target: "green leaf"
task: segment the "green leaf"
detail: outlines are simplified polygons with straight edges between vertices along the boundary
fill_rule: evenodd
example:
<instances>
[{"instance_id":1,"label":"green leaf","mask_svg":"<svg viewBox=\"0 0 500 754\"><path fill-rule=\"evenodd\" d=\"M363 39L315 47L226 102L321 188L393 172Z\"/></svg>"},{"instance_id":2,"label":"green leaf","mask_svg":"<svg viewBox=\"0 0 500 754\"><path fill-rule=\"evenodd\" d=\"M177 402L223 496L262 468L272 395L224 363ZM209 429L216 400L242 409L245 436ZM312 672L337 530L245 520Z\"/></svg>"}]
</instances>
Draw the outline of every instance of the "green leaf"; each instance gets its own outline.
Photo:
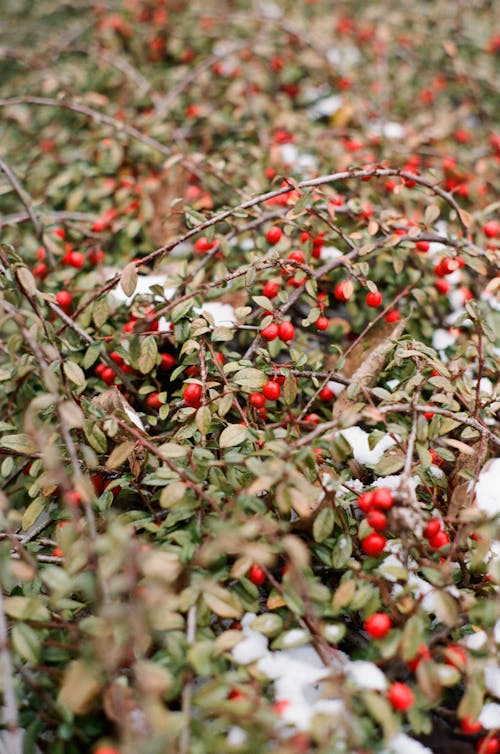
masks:
<instances>
[{"instance_id":1,"label":"green leaf","mask_svg":"<svg viewBox=\"0 0 500 754\"><path fill-rule=\"evenodd\" d=\"M162 508L169 508L183 499L186 493L187 488L185 483L181 481L177 481L164 487L160 496L160 504Z\"/></svg>"},{"instance_id":2,"label":"green leaf","mask_svg":"<svg viewBox=\"0 0 500 754\"><path fill-rule=\"evenodd\" d=\"M392 710L390 703L383 697L373 692L364 692L362 695L363 701L370 714L377 723L380 724L383 730L385 740L388 740L399 731L399 724L397 719Z\"/></svg>"},{"instance_id":3,"label":"green leaf","mask_svg":"<svg viewBox=\"0 0 500 754\"><path fill-rule=\"evenodd\" d=\"M139 370L143 374L147 374L155 367L158 353L156 338L153 336L147 336L142 340L140 348L140 354L137 362Z\"/></svg>"},{"instance_id":4,"label":"green leaf","mask_svg":"<svg viewBox=\"0 0 500 754\"><path fill-rule=\"evenodd\" d=\"M126 296L131 297L134 293L136 289L138 277L136 263L134 262L129 262L124 268L121 274L120 279L120 285L122 289Z\"/></svg>"},{"instance_id":5,"label":"green leaf","mask_svg":"<svg viewBox=\"0 0 500 754\"><path fill-rule=\"evenodd\" d=\"M238 424L233 424L227 426L222 432L219 439L219 447L226 448L237 446L244 442L248 436L248 432L246 426Z\"/></svg>"},{"instance_id":6,"label":"green leaf","mask_svg":"<svg viewBox=\"0 0 500 754\"><path fill-rule=\"evenodd\" d=\"M28 435L24 434L15 434L13 435L6 435L0 439L0 447L13 451L22 455L32 455L38 452L38 447Z\"/></svg>"},{"instance_id":7,"label":"green leaf","mask_svg":"<svg viewBox=\"0 0 500 754\"><path fill-rule=\"evenodd\" d=\"M346 565L352 554L352 541L350 537L343 533L339 538L332 552L332 566L337 569L341 569Z\"/></svg>"},{"instance_id":8,"label":"green leaf","mask_svg":"<svg viewBox=\"0 0 500 754\"><path fill-rule=\"evenodd\" d=\"M211 412L209 406L201 406L197 411L195 417L195 422L198 429L203 436L207 435L210 429L211 423Z\"/></svg>"},{"instance_id":9,"label":"green leaf","mask_svg":"<svg viewBox=\"0 0 500 754\"><path fill-rule=\"evenodd\" d=\"M313 525L313 537L316 542L320 543L327 539L332 533L335 521L335 517L333 509L330 507L325 507L319 513L315 519Z\"/></svg>"},{"instance_id":10,"label":"green leaf","mask_svg":"<svg viewBox=\"0 0 500 754\"><path fill-rule=\"evenodd\" d=\"M266 375L258 369L251 367L247 367L235 373L233 379L236 384L251 391L257 390L262 387L267 383L268 379Z\"/></svg>"},{"instance_id":11,"label":"green leaf","mask_svg":"<svg viewBox=\"0 0 500 754\"><path fill-rule=\"evenodd\" d=\"M109 308L107 299L103 297L95 301L92 312L92 317L95 325L98 330L106 323L109 317Z\"/></svg>"},{"instance_id":12,"label":"green leaf","mask_svg":"<svg viewBox=\"0 0 500 754\"><path fill-rule=\"evenodd\" d=\"M46 500L42 495L33 500L24 512L21 523L22 531L26 531L33 525L44 509L46 504Z\"/></svg>"},{"instance_id":13,"label":"green leaf","mask_svg":"<svg viewBox=\"0 0 500 754\"><path fill-rule=\"evenodd\" d=\"M85 374L80 366L76 362L69 360L63 361L63 370L65 374L68 379L79 387L84 387L86 383L86 379Z\"/></svg>"},{"instance_id":14,"label":"green leaf","mask_svg":"<svg viewBox=\"0 0 500 754\"><path fill-rule=\"evenodd\" d=\"M32 596L28 597L22 596L12 596L4 599L4 611L9 617L20 620L41 621L47 621L50 617L49 609L41 602L41 598L37 596Z\"/></svg>"},{"instance_id":15,"label":"green leaf","mask_svg":"<svg viewBox=\"0 0 500 754\"><path fill-rule=\"evenodd\" d=\"M106 467L109 469L116 469L123 465L130 455L135 444L135 441L125 441L116 446L111 453L106 461Z\"/></svg>"},{"instance_id":16,"label":"green leaf","mask_svg":"<svg viewBox=\"0 0 500 754\"><path fill-rule=\"evenodd\" d=\"M33 628L24 623L17 623L13 628L11 634L11 639L14 650L23 659L27 662L34 664L39 660L41 637Z\"/></svg>"}]
</instances>

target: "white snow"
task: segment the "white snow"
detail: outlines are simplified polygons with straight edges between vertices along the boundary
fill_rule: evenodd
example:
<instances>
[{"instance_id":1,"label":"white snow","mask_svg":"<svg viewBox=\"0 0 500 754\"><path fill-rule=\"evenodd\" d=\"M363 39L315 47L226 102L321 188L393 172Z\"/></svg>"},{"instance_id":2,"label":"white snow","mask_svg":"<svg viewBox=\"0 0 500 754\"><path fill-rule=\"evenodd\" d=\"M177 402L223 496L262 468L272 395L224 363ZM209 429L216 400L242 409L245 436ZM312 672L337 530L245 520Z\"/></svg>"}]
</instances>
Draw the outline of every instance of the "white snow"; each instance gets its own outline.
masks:
<instances>
[{"instance_id":1,"label":"white snow","mask_svg":"<svg viewBox=\"0 0 500 754\"><path fill-rule=\"evenodd\" d=\"M433 754L432 750L422 744L414 739L403 733L398 733L390 739L388 753L393 754Z\"/></svg>"},{"instance_id":2,"label":"white snow","mask_svg":"<svg viewBox=\"0 0 500 754\"><path fill-rule=\"evenodd\" d=\"M349 663L347 670L349 680L359 688L373 690L384 691L387 687L387 680L385 674L373 663L368 661L358 660Z\"/></svg>"},{"instance_id":3,"label":"white snow","mask_svg":"<svg viewBox=\"0 0 500 754\"><path fill-rule=\"evenodd\" d=\"M500 458L496 458L486 464L479 476L476 486L476 500L478 508L492 518L500 513Z\"/></svg>"},{"instance_id":4,"label":"white snow","mask_svg":"<svg viewBox=\"0 0 500 754\"><path fill-rule=\"evenodd\" d=\"M285 143L280 146L280 153L281 159L285 164L289 165L293 165L297 161L298 157L298 150L296 146L292 143Z\"/></svg>"},{"instance_id":5,"label":"white snow","mask_svg":"<svg viewBox=\"0 0 500 754\"><path fill-rule=\"evenodd\" d=\"M311 106L308 110L309 116L313 119L330 116L337 112L342 106L344 102L344 96L334 94L318 101Z\"/></svg>"},{"instance_id":6,"label":"white snow","mask_svg":"<svg viewBox=\"0 0 500 754\"><path fill-rule=\"evenodd\" d=\"M155 274L141 275L139 274L137 278L137 283L135 291L131 296L127 296L123 290L120 284L114 289L110 295L119 301L128 304L130 304L137 295L150 295L152 286L161 286L164 290L165 298L169 299L176 290L173 288L164 288L166 278L165 274Z\"/></svg>"},{"instance_id":7,"label":"white snow","mask_svg":"<svg viewBox=\"0 0 500 754\"><path fill-rule=\"evenodd\" d=\"M355 426L341 430L340 433L347 441L352 449L355 460L364 465L375 465L383 455L385 451L395 444L395 440L386 434L376 445L373 449L370 449L368 440L369 434L359 427Z\"/></svg>"},{"instance_id":8,"label":"white snow","mask_svg":"<svg viewBox=\"0 0 500 754\"><path fill-rule=\"evenodd\" d=\"M310 640L310 634L306 631L302 629L291 629L282 635L281 642L282 640L282 646L286 648L293 647L303 644Z\"/></svg>"},{"instance_id":9,"label":"white snow","mask_svg":"<svg viewBox=\"0 0 500 754\"><path fill-rule=\"evenodd\" d=\"M486 688L490 694L500 699L500 665L492 661L484 667L484 679Z\"/></svg>"},{"instance_id":10,"label":"white snow","mask_svg":"<svg viewBox=\"0 0 500 754\"><path fill-rule=\"evenodd\" d=\"M332 391L337 398L344 389L345 391L345 385L336 381L328 381L327 385Z\"/></svg>"},{"instance_id":11,"label":"white snow","mask_svg":"<svg viewBox=\"0 0 500 754\"><path fill-rule=\"evenodd\" d=\"M256 616L254 613L247 613L241 621L244 638L232 649L232 658L239 664L246 665L256 661L265 656L268 652L268 639L262 634L250 628L251 624Z\"/></svg>"},{"instance_id":12,"label":"white snow","mask_svg":"<svg viewBox=\"0 0 500 754\"><path fill-rule=\"evenodd\" d=\"M233 306L229 304L225 304L217 302L207 302L209 303L204 303L202 307L194 308L195 313L200 314L207 312L213 318L215 326L231 326L235 324L236 320L235 311Z\"/></svg>"},{"instance_id":13,"label":"white snow","mask_svg":"<svg viewBox=\"0 0 500 754\"><path fill-rule=\"evenodd\" d=\"M487 635L485 631L480 630L466 636L461 640L461 644L471 650L480 650L484 646L487 641Z\"/></svg>"},{"instance_id":14,"label":"white snow","mask_svg":"<svg viewBox=\"0 0 500 754\"><path fill-rule=\"evenodd\" d=\"M247 733L243 729L238 726L232 726L229 730L227 736L227 744L231 747L239 747L246 743L247 739Z\"/></svg>"},{"instance_id":15,"label":"white snow","mask_svg":"<svg viewBox=\"0 0 500 754\"><path fill-rule=\"evenodd\" d=\"M435 350L439 351L443 351L447 348L455 343L456 339L456 335L452 334L443 328L439 328L434 331L432 339L432 344Z\"/></svg>"},{"instance_id":16,"label":"white snow","mask_svg":"<svg viewBox=\"0 0 500 754\"><path fill-rule=\"evenodd\" d=\"M500 704L496 703L486 703L483 707L478 719L484 728L488 730L495 729L500 727Z\"/></svg>"},{"instance_id":17,"label":"white snow","mask_svg":"<svg viewBox=\"0 0 500 754\"><path fill-rule=\"evenodd\" d=\"M394 121L383 122L377 120L370 123L370 128L374 134L385 137L390 140L395 140L404 139L406 132L404 126L398 122Z\"/></svg>"}]
</instances>

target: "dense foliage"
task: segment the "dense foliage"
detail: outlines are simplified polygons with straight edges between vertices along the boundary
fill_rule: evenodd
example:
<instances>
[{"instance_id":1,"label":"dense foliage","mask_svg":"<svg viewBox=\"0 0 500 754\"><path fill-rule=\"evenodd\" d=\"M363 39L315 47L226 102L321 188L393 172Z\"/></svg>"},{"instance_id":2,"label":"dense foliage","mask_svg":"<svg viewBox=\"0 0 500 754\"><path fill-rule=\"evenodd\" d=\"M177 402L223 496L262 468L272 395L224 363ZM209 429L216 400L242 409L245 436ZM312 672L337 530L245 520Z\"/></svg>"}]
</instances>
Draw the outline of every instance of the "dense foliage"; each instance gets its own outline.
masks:
<instances>
[{"instance_id":1,"label":"dense foliage","mask_svg":"<svg viewBox=\"0 0 500 754\"><path fill-rule=\"evenodd\" d=\"M99 752L103 754L357 752L495 754L500 748L500 671L495 659L500 641L498 517L500 511L497 418L499 205L498 60L500 45L492 3L317 1L134 0L87 3L4 0L0 44L0 329L0 495L0 647L4 750L9 754Z\"/></svg>"}]
</instances>

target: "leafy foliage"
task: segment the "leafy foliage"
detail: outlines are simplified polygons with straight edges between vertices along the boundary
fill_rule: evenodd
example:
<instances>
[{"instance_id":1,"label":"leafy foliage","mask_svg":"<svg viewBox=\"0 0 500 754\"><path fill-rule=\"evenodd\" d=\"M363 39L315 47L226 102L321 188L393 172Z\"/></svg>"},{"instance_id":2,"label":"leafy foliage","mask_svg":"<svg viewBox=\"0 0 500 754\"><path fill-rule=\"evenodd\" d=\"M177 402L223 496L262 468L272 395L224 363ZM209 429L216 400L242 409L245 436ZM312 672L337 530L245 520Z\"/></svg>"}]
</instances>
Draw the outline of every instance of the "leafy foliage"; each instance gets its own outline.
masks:
<instances>
[{"instance_id":1,"label":"leafy foliage","mask_svg":"<svg viewBox=\"0 0 500 754\"><path fill-rule=\"evenodd\" d=\"M0 183L2 242L0 251L1 565L0 646L7 746L17 754L20 729L25 753L71 754L114 742L120 753L385 751L410 734L440 752L472 739L459 722L480 716L495 696L493 654L499 635L496 596L500 561L494 540L499 507L489 481L497 470L497 302L499 134L493 131L499 39L491 34L494 10L488 2L450 14L447 2L330 3L325 0L243 3L150 1L79 5L45 1L6 3L10 39L2 35ZM365 631L368 617L385 613L380 637Z\"/></svg>"}]
</instances>

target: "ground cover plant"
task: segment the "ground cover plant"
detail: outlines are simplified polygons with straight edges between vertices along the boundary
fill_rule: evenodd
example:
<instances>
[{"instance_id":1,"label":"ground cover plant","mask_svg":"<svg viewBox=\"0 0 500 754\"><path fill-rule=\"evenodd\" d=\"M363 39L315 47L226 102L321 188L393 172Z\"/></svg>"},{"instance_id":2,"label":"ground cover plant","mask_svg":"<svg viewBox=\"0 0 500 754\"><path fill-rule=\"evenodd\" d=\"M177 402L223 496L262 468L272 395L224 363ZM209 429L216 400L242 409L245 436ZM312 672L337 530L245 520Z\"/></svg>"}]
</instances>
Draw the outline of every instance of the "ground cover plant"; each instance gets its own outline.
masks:
<instances>
[{"instance_id":1,"label":"ground cover plant","mask_svg":"<svg viewBox=\"0 0 500 754\"><path fill-rule=\"evenodd\" d=\"M138 0L81 3L4 1L0 35L0 479L0 629L1 747L8 754L104 754L223 753L490 754L500 751L499 582L498 287L500 137L498 111L500 37L492 3L278 1L235 2Z\"/></svg>"}]
</instances>

